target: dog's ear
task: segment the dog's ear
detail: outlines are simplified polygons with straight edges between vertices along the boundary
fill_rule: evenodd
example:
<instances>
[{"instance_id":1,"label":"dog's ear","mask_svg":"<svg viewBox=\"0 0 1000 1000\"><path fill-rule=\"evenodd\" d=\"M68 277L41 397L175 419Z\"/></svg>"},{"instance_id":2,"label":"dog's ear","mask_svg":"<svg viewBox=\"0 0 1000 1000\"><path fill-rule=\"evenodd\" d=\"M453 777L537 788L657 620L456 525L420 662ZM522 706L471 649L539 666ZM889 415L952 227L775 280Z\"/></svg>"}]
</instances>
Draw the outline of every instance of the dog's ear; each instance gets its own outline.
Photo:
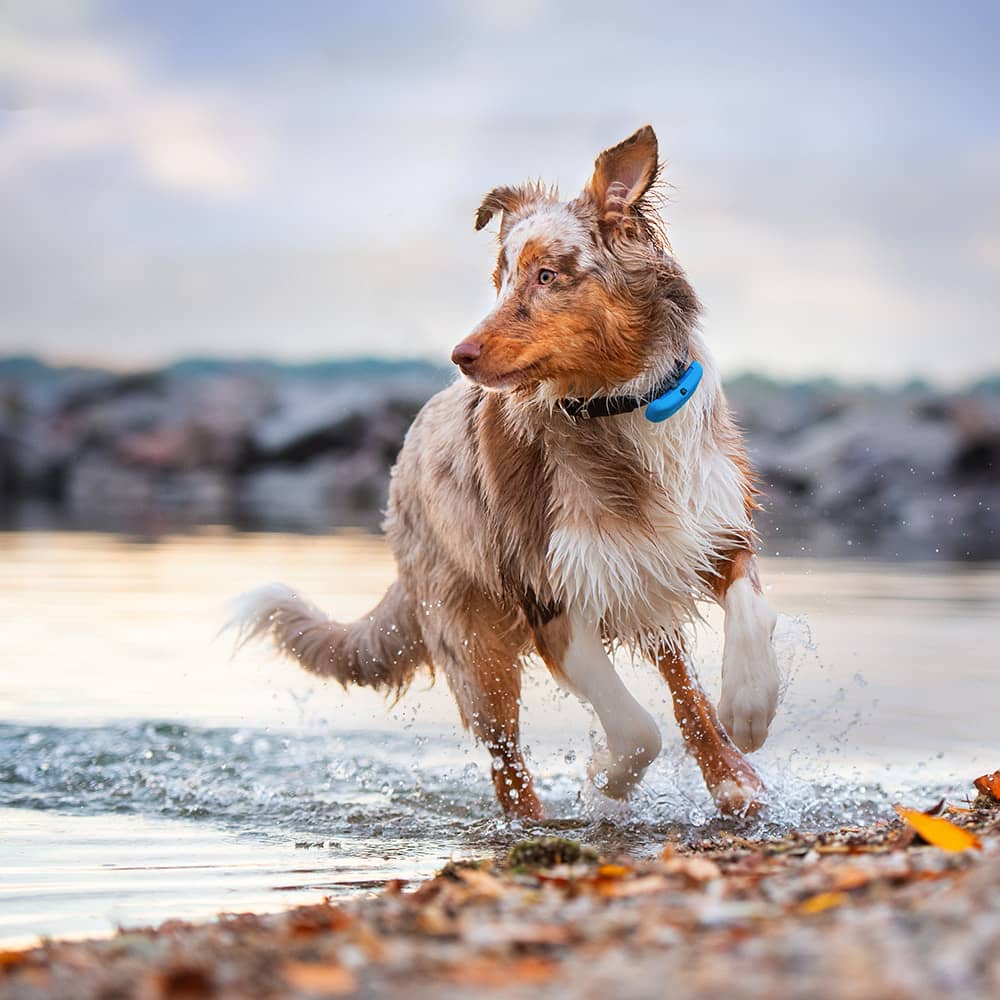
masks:
<instances>
[{"instance_id":1,"label":"dog's ear","mask_svg":"<svg viewBox=\"0 0 1000 1000\"><path fill-rule=\"evenodd\" d=\"M594 173L586 189L596 203L603 225L613 226L633 213L633 209L641 209L640 202L656 181L659 169L657 137L651 126L645 125L625 140L601 153L596 159Z\"/></svg>"},{"instance_id":2,"label":"dog's ear","mask_svg":"<svg viewBox=\"0 0 1000 1000\"><path fill-rule=\"evenodd\" d=\"M524 192L520 189L507 186L502 186L493 189L485 195L483 200L476 213L475 220L475 231L481 231L490 221L497 212L503 212L505 216L514 214L522 207L525 201ZM501 234L505 227L502 219L501 228Z\"/></svg>"},{"instance_id":3,"label":"dog's ear","mask_svg":"<svg viewBox=\"0 0 1000 1000\"><path fill-rule=\"evenodd\" d=\"M502 216L499 235L502 240L515 220L541 204L553 201L556 195L555 189L546 188L540 181L527 183L516 187L504 186L495 188L486 195L476 213L475 220L475 229L479 231L485 227L496 213L502 212Z\"/></svg>"}]
</instances>

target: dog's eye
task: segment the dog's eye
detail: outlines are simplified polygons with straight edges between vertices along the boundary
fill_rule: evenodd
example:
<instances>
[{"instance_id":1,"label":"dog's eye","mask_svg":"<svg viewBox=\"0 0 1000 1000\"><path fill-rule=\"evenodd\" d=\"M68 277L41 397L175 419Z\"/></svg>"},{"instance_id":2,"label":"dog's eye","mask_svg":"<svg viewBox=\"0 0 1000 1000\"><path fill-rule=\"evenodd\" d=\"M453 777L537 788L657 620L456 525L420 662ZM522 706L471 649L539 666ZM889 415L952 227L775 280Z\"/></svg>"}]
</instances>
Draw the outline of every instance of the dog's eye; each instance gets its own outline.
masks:
<instances>
[{"instance_id":1,"label":"dog's eye","mask_svg":"<svg viewBox=\"0 0 1000 1000\"><path fill-rule=\"evenodd\" d=\"M539 284L548 285L555 281L557 275L555 271L543 268L539 271L538 280Z\"/></svg>"}]
</instances>

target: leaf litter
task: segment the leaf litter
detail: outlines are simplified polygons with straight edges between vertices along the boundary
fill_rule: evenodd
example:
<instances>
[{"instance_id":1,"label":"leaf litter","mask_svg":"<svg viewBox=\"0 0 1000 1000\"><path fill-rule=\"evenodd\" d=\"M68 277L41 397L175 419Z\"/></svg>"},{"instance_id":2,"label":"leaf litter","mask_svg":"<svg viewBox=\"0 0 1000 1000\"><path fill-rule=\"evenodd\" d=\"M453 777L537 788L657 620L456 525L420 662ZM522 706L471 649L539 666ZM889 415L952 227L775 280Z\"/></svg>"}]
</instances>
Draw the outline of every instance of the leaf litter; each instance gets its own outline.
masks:
<instances>
[{"instance_id":1,"label":"leaf litter","mask_svg":"<svg viewBox=\"0 0 1000 1000\"><path fill-rule=\"evenodd\" d=\"M516 844L505 861L455 861L419 885L393 879L376 895L339 904L325 902L272 915L224 914L207 924L170 921L158 927L123 931L108 940L47 942L34 949L0 951L0 1000L126 1000L168 1000L374 996L427 999L447 995L513 997L747 997L764 995L847 998L1000 995L1000 797L1000 772L974 780L978 795L970 807L939 803L927 811L896 806L900 818L822 832L796 831L778 839L753 840L733 833L694 842L672 841L655 858L601 857L596 850L563 837L539 837Z\"/></svg>"}]
</instances>

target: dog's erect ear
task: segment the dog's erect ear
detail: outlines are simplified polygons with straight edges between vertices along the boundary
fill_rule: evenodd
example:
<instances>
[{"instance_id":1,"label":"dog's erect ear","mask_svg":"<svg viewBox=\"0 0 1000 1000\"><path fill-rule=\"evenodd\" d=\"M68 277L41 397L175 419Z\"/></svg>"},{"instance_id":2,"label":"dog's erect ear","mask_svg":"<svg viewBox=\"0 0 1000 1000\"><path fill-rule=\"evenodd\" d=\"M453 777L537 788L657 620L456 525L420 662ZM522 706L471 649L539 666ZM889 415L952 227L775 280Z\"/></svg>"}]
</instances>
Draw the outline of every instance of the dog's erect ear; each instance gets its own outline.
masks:
<instances>
[{"instance_id":1,"label":"dog's erect ear","mask_svg":"<svg viewBox=\"0 0 1000 1000\"><path fill-rule=\"evenodd\" d=\"M656 136L651 126L646 125L617 145L602 152L596 159L594 173L587 187L597 206L603 221L610 223L627 216L654 184L658 171L658 145Z\"/></svg>"}]
</instances>

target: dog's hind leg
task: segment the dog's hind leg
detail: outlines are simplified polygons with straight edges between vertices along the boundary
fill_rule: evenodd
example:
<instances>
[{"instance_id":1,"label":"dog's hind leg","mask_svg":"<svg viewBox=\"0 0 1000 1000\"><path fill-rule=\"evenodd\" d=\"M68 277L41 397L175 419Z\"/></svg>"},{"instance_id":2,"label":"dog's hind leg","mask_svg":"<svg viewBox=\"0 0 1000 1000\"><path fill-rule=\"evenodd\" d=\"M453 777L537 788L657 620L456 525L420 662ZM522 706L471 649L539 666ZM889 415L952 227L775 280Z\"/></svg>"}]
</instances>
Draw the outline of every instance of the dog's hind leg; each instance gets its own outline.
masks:
<instances>
[{"instance_id":1,"label":"dog's hind leg","mask_svg":"<svg viewBox=\"0 0 1000 1000\"><path fill-rule=\"evenodd\" d=\"M759 807L764 786L752 767L736 748L721 725L714 709L687 663L682 649L671 649L664 646L653 657L671 692L675 716L688 751L698 764L710 792L720 811L726 814L741 814L754 811Z\"/></svg>"},{"instance_id":2,"label":"dog's hind leg","mask_svg":"<svg viewBox=\"0 0 1000 1000\"><path fill-rule=\"evenodd\" d=\"M443 671L456 700L463 724L490 753L492 779L499 804L507 816L540 820L544 814L520 747L521 654L524 643L524 628L514 619L507 619L490 603L483 601L455 614L443 608L435 621L424 626L425 640L435 667Z\"/></svg>"},{"instance_id":3,"label":"dog's hind leg","mask_svg":"<svg viewBox=\"0 0 1000 1000\"><path fill-rule=\"evenodd\" d=\"M590 776L607 796L622 799L637 785L661 749L661 736L656 722L631 694L620 679L603 645L599 625L578 612L560 616L534 630L538 651L558 682L593 707L606 733L607 749L596 754L590 765Z\"/></svg>"}]
</instances>

